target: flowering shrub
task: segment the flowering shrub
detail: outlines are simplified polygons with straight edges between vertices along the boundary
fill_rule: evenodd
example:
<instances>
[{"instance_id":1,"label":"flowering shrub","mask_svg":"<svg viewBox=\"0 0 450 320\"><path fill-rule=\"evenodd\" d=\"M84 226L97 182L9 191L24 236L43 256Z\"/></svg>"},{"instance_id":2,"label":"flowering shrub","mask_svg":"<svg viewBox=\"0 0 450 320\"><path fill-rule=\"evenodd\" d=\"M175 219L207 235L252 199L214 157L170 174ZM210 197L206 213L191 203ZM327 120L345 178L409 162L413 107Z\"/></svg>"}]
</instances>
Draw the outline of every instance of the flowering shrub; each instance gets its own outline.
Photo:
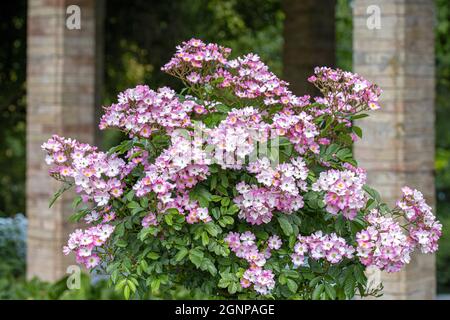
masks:
<instances>
[{"instance_id":1,"label":"flowering shrub","mask_svg":"<svg viewBox=\"0 0 450 320\"><path fill-rule=\"evenodd\" d=\"M364 273L365 267L372 266L388 272L398 271L407 263L414 249L427 253L436 251L441 228L419 191L404 187L402 198L392 210L382 202L378 193L366 185L366 172L357 166L351 150L352 142L361 137L361 129L353 124L353 120L368 116L364 112L380 108L378 101L381 90L358 75L325 67L317 68L308 80L322 91L323 97L295 96L289 89L287 83L277 78L254 53L230 60L230 49L193 39L178 46L175 56L161 69L182 80L186 87L180 94L166 87L154 91L143 84L119 94L117 103L106 108L100 123L100 129L115 128L126 133L130 138L106 153L74 140L55 136L43 145L52 176L65 184L57 195L73 186L79 195L74 202L74 220L84 219L92 227L74 231L63 253L74 253L78 262L89 268L100 268L110 276L111 282L127 296L143 297L150 287L152 291L169 290L179 285L221 298L351 299L354 295L377 295L380 288L369 289Z\"/></svg>"}]
</instances>

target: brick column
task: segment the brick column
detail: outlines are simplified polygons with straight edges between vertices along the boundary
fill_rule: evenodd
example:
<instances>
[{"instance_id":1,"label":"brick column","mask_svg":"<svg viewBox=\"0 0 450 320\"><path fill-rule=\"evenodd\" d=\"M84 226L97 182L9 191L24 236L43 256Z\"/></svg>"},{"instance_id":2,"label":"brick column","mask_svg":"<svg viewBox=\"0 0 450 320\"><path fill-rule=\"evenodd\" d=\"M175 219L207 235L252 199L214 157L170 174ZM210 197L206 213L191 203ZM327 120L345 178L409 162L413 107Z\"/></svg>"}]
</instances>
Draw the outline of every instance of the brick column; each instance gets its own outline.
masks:
<instances>
[{"instance_id":1,"label":"brick column","mask_svg":"<svg viewBox=\"0 0 450 320\"><path fill-rule=\"evenodd\" d=\"M354 71L380 85L384 91L382 95L382 110L377 111L358 123L364 130L363 140L355 144L355 153L360 166L368 169L368 182L378 189L391 206L399 196L401 187L407 185L421 190L430 204L435 205L435 194L433 170L434 166L434 89L434 0L354 0L354 28L353 32L354 62ZM433 255L414 254L412 261L401 273L382 274L381 279L384 284L384 299L431 299L435 297L435 263ZM371 5L377 5L381 11L381 28L370 30L367 26L367 8Z\"/></svg>"},{"instance_id":2,"label":"brick column","mask_svg":"<svg viewBox=\"0 0 450 320\"><path fill-rule=\"evenodd\" d=\"M282 2L285 15L284 29L283 68L283 78L291 84L291 88L295 94L318 94L315 88L305 80L312 74L315 66L326 66L333 67L335 64L335 0L283 0Z\"/></svg>"},{"instance_id":3,"label":"brick column","mask_svg":"<svg viewBox=\"0 0 450 320\"><path fill-rule=\"evenodd\" d=\"M72 213L70 195L63 196L50 210L48 206L50 197L61 186L47 175L48 169L44 161L44 155L39 146L54 133L79 139L90 144L94 141L95 79L95 0L28 0L27 98L27 215L29 219L27 266L28 279L35 276L48 281L57 280L65 274L67 265L74 263L73 257L65 257L62 253L62 247L67 240L68 233L73 229L73 225L67 222L67 217ZM69 30L66 26L66 10L69 5L78 5L81 9L81 29Z\"/></svg>"}]
</instances>

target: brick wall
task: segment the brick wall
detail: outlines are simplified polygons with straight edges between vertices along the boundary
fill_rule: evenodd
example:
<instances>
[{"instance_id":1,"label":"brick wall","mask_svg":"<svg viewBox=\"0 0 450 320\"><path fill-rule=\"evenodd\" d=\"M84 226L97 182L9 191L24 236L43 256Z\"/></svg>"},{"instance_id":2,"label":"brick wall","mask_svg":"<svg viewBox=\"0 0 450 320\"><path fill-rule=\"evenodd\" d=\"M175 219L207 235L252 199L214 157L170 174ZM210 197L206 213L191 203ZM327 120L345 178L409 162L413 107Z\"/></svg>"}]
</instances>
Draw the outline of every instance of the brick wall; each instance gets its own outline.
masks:
<instances>
[{"instance_id":1,"label":"brick wall","mask_svg":"<svg viewBox=\"0 0 450 320\"><path fill-rule=\"evenodd\" d=\"M407 185L421 190L431 205L435 204L434 173L434 52L434 2L430 0L354 0L354 71L380 85L384 91L382 95L382 110L372 113L371 117L360 120L358 124L364 129L364 138L355 145L355 153L360 165L368 170L368 182L377 188L391 206L399 196L401 187ZM385 287L384 299L432 299L435 295L435 267L434 256L415 254L411 263L400 273L380 275ZM381 10L381 28L370 30L367 26L367 7L376 4Z\"/></svg>"},{"instance_id":2,"label":"brick wall","mask_svg":"<svg viewBox=\"0 0 450 320\"><path fill-rule=\"evenodd\" d=\"M75 227L66 219L72 212L70 195L64 196L49 210L48 205L50 197L61 186L47 175L48 168L44 161L44 155L39 146L54 133L79 139L90 144L94 139L95 81L95 35L94 0L28 0L27 103L27 213L29 220L27 266L27 274L29 278L36 276L49 281L58 279L65 274L66 266L74 263L73 257L65 257L62 253L62 247L67 240L68 233ZM81 9L81 30L72 30L66 29L66 8L70 5L78 5Z\"/></svg>"}]
</instances>

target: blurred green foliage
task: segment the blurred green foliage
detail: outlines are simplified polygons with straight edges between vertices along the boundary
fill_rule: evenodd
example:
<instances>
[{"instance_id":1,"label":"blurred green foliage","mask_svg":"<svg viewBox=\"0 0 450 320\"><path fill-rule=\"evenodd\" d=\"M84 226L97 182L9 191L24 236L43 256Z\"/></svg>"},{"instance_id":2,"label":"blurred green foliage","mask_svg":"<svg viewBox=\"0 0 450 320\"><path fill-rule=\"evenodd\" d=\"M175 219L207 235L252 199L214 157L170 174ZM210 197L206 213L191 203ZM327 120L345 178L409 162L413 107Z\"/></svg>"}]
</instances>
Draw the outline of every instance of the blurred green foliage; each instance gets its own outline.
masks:
<instances>
[{"instance_id":1,"label":"blurred green foliage","mask_svg":"<svg viewBox=\"0 0 450 320\"><path fill-rule=\"evenodd\" d=\"M0 217L15 214L19 212L24 212L25 206L25 132L26 106L25 102L26 52L26 1L5 1L1 3L0 16L0 38L2 43L0 53L0 172Z\"/></svg>"},{"instance_id":2,"label":"blurred green foliage","mask_svg":"<svg viewBox=\"0 0 450 320\"><path fill-rule=\"evenodd\" d=\"M336 66L344 70L352 71L353 67L353 39L352 34L353 24L352 13L351 0L336 0L336 14L335 12L336 19Z\"/></svg>"},{"instance_id":3,"label":"blurred green foliage","mask_svg":"<svg viewBox=\"0 0 450 320\"><path fill-rule=\"evenodd\" d=\"M438 290L444 292L450 292L450 184L450 132L448 122L450 118L450 14L450 6L447 0L436 0L437 9L436 40L435 42L436 46L436 162L435 166L436 172L437 210L438 215L443 225L443 235L440 241L440 249L437 253L437 272Z\"/></svg>"},{"instance_id":4,"label":"blurred green foliage","mask_svg":"<svg viewBox=\"0 0 450 320\"><path fill-rule=\"evenodd\" d=\"M22 277L16 278L10 276L6 277L0 277L0 300L119 300L123 299L123 294L117 291L109 284L107 280L101 279L93 282L89 275L82 273L80 280L80 289L68 289L67 282L67 276L54 283L50 283L34 278L28 281ZM189 300L193 299L198 300L212 298L206 296L204 293L199 291L193 292L181 287L174 290L152 294L148 293L143 299L147 299L157 300L162 299Z\"/></svg>"},{"instance_id":5,"label":"blurred green foliage","mask_svg":"<svg viewBox=\"0 0 450 320\"><path fill-rule=\"evenodd\" d=\"M102 280L92 284L89 276L82 273L80 283L80 289L69 290L67 286L67 278L64 278L52 284L40 280L36 278L27 281L22 277L18 278L8 277L4 277L0 278L0 299L17 300L114 300L121 299L120 295L107 285L107 280Z\"/></svg>"}]
</instances>

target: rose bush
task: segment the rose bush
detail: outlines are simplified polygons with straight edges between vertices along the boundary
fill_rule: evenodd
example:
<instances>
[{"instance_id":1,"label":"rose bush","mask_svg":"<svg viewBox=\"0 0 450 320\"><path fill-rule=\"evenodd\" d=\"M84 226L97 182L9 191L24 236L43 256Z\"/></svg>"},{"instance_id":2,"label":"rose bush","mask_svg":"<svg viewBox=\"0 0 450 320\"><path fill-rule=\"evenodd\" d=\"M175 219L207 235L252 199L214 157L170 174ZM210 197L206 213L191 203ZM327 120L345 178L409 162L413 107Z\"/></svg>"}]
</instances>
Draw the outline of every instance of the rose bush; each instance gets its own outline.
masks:
<instances>
[{"instance_id":1,"label":"rose bush","mask_svg":"<svg viewBox=\"0 0 450 320\"><path fill-rule=\"evenodd\" d=\"M419 191L404 187L402 197L392 209L382 202L378 192L366 185L366 171L358 167L352 153L352 142L363 135L353 121L367 116L366 111L378 109L381 90L358 75L324 67L317 68L308 80L322 92L322 97L294 96L286 83L276 77L255 53L230 60L230 49L193 39L178 46L175 56L161 69L183 81L186 87L180 94L166 87L154 91L143 84L119 94L117 103L107 106L100 122L100 129L119 128L130 138L105 153L92 146L70 139L54 136L43 144L51 176L65 183L52 202L63 192L73 186L79 195L74 201L74 220L82 219L92 226L72 233L63 252L75 254L78 262L91 269L101 269L110 276L111 282L128 297L143 297L149 288L153 291L169 290L181 285L189 289L199 289L212 297L225 298L328 299L349 299L356 295L377 295L380 288L369 288L364 271L369 265L388 272L398 272L409 260L414 249L427 253L436 251L441 228Z\"/></svg>"}]
</instances>

